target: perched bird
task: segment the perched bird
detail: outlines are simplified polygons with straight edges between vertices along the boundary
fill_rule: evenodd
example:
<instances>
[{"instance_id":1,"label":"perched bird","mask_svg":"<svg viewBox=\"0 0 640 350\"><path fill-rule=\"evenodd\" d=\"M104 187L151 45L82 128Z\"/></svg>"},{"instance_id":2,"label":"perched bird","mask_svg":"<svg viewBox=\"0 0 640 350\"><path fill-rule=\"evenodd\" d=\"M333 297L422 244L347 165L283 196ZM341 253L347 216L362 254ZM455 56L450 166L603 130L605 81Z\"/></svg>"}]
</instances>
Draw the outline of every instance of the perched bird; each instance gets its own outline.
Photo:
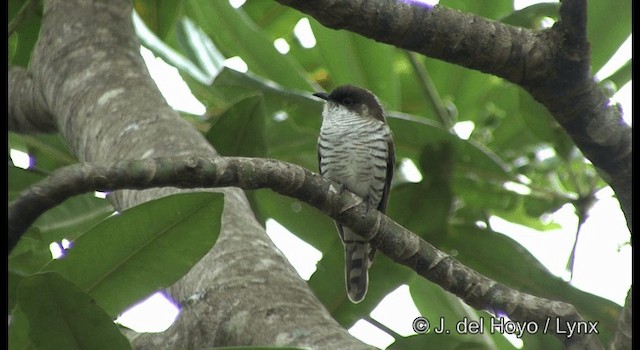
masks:
<instances>
[{"instance_id":1,"label":"perched bird","mask_svg":"<svg viewBox=\"0 0 640 350\"><path fill-rule=\"evenodd\" d=\"M386 122L381 105L375 95L368 91L351 85L336 87L331 93L314 93L313 95L326 100L322 114L322 124L318 141L318 150L319 170L321 175L338 183L348 190L361 197L371 207L385 213L395 162L394 148L391 131ZM374 257L375 249L368 242L348 228L335 223L345 248L345 280L348 298L356 304L364 299L368 286L368 271Z\"/></svg>"}]
</instances>

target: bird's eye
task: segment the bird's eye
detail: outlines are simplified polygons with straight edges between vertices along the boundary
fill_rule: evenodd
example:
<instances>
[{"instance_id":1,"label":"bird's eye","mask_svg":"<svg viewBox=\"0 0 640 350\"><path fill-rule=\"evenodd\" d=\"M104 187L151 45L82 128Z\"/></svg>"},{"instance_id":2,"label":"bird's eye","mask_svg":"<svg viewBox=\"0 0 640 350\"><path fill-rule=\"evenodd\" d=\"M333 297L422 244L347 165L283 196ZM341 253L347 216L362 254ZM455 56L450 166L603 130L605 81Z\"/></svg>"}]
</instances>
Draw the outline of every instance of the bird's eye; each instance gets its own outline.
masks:
<instances>
[{"instance_id":1,"label":"bird's eye","mask_svg":"<svg viewBox=\"0 0 640 350\"><path fill-rule=\"evenodd\" d=\"M353 100L349 97L347 97L343 99L343 103L345 106L349 106L353 104Z\"/></svg>"}]
</instances>

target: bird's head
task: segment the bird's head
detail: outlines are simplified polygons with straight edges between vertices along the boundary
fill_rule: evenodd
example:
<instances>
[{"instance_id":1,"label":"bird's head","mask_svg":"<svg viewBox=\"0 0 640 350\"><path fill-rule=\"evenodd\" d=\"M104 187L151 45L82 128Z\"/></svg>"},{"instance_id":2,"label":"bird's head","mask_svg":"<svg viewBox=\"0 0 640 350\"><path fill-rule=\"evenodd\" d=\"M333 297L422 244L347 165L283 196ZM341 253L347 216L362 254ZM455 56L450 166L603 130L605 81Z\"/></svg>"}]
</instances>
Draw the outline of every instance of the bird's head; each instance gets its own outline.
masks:
<instances>
[{"instance_id":1,"label":"bird's head","mask_svg":"<svg viewBox=\"0 0 640 350\"><path fill-rule=\"evenodd\" d=\"M385 122L383 111L380 103L375 95L369 91L361 88L350 85L343 85L336 88L329 93L319 92L312 95L326 100L322 116L333 115L354 114L364 118L373 118Z\"/></svg>"}]
</instances>

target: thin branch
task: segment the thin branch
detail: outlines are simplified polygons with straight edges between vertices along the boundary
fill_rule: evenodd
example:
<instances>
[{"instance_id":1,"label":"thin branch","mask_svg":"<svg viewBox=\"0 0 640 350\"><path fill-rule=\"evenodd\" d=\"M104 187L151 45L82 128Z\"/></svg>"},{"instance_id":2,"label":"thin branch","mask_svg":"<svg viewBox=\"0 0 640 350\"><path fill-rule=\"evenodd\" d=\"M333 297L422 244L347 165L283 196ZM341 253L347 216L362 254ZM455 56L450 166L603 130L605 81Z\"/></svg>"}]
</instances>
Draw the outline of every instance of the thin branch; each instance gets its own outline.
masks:
<instances>
[{"instance_id":1,"label":"thin branch","mask_svg":"<svg viewBox=\"0 0 640 350\"><path fill-rule=\"evenodd\" d=\"M13 247L20 236L39 215L73 195L98 190L139 189L170 186L182 188L217 187L235 186L246 190L268 188L280 194L298 199L311 205L342 224L350 227L392 260L409 267L419 274L459 297L475 308L509 316L511 320L535 322L542 329L554 334L570 349L604 349L596 336L590 333L576 334L569 338L557 329L558 325L586 322L572 305L533 296L510 288L494 281L465 266L376 210L370 210L361 198L347 191L340 192L338 185L308 170L296 165L271 159L228 157L209 158L190 156L135 160L125 160L109 165L78 164L57 170L53 175L24 191L9 207L9 250Z\"/></svg>"},{"instance_id":2,"label":"thin branch","mask_svg":"<svg viewBox=\"0 0 640 350\"><path fill-rule=\"evenodd\" d=\"M432 80L423 64L420 63L417 58L415 53L407 51L406 54L412 66L418 77L418 82L424 91L425 96L429 100L436 110L437 114L441 121L443 126L448 130L452 129L453 123L451 116L443 102Z\"/></svg>"}]
</instances>

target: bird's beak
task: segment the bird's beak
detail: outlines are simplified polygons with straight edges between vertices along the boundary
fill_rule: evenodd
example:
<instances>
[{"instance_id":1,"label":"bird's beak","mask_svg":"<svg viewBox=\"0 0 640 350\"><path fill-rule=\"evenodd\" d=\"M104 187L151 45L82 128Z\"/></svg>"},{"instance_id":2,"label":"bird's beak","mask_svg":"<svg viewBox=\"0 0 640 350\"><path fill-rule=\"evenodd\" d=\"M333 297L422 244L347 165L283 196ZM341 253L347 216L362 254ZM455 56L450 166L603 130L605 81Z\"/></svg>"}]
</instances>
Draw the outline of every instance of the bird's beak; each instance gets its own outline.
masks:
<instances>
[{"instance_id":1,"label":"bird's beak","mask_svg":"<svg viewBox=\"0 0 640 350\"><path fill-rule=\"evenodd\" d=\"M322 99L327 100L329 96L329 94L325 92L315 92L317 93L313 93L313 95Z\"/></svg>"}]
</instances>

